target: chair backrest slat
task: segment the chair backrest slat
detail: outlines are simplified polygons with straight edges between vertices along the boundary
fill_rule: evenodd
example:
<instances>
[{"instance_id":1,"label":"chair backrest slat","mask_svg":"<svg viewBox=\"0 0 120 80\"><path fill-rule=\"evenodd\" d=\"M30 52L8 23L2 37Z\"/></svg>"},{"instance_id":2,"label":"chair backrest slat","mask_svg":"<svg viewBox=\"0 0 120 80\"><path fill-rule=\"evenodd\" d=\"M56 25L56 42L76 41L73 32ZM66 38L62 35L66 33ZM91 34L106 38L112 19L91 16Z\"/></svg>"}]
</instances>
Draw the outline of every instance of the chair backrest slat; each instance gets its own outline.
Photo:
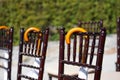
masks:
<instances>
[{"instance_id":1,"label":"chair backrest slat","mask_svg":"<svg viewBox=\"0 0 120 80\"><path fill-rule=\"evenodd\" d=\"M78 36L74 35L74 39L73 46L73 59L74 63L76 59L76 51L77 39L76 37Z\"/></svg>"},{"instance_id":2,"label":"chair backrest slat","mask_svg":"<svg viewBox=\"0 0 120 80\"><path fill-rule=\"evenodd\" d=\"M71 44L67 45L68 46L67 49L68 47L67 52L67 57L68 61L70 61L70 57L71 51L70 50Z\"/></svg>"},{"instance_id":3,"label":"chair backrest slat","mask_svg":"<svg viewBox=\"0 0 120 80\"><path fill-rule=\"evenodd\" d=\"M82 60L82 56L83 48L82 50L83 46L82 48L83 42L83 37L81 36L79 36L79 62L83 61Z\"/></svg>"},{"instance_id":4,"label":"chair backrest slat","mask_svg":"<svg viewBox=\"0 0 120 80\"><path fill-rule=\"evenodd\" d=\"M90 57L90 61L89 59L90 62L88 63L92 64L94 54L96 41L96 35L94 35L91 43L92 43L91 46L92 44L91 49L91 50L90 54L91 52Z\"/></svg>"},{"instance_id":5,"label":"chair backrest slat","mask_svg":"<svg viewBox=\"0 0 120 80\"><path fill-rule=\"evenodd\" d=\"M87 61L88 53L89 41L89 35L86 35L87 38L85 38L84 50L82 54L83 54L83 58L82 59L83 61L81 62L86 63Z\"/></svg>"}]
</instances>

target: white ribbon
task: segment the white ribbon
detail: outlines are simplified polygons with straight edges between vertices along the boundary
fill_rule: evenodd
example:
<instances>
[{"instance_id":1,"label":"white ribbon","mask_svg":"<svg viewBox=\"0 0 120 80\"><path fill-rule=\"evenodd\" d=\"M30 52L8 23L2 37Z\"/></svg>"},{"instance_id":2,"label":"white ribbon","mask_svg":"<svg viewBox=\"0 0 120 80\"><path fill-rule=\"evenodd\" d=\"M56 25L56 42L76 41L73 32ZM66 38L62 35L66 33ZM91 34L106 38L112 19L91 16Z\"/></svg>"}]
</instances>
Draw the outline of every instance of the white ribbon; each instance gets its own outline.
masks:
<instances>
[{"instance_id":1,"label":"white ribbon","mask_svg":"<svg viewBox=\"0 0 120 80\"><path fill-rule=\"evenodd\" d=\"M86 67L80 67L78 77L82 79L88 80L88 68Z\"/></svg>"}]
</instances>

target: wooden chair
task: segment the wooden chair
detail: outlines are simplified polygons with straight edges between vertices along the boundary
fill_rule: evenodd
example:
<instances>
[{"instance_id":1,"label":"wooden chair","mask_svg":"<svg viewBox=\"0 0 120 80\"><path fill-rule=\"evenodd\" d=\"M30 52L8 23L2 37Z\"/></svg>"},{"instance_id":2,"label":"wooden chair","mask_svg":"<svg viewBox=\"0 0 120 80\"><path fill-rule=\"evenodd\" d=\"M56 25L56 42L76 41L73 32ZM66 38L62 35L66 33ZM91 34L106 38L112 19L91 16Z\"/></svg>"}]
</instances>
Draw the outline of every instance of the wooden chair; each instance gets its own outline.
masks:
<instances>
[{"instance_id":1,"label":"wooden chair","mask_svg":"<svg viewBox=\"0 0 120 80\"><path fill-rule=\"evenodd\" d=\"M66 71L69 67L70 66L75 67L80 67L78 68L82 67L84 68L93 69L94 71L94 79L91 80L100 80L101 72L102 68L102 64L104 51L104 47L106 35L106 31L105 28L102 28L100 32L82 32L78 31L74 32L68 31L67 35L64 28L61 28L60 31L60 42L59 51L60 49L59 54L59 65L58 80L84 80L86 79L81 79L77 76L74 76L68 73L66 73ZM82 75L79 75L79 68L77 72L80 77ZM68 69L72 71L73 68L70 67L70 69ZM65 35L66 37L67 38L68 38L67 40L66 38L66 43L65 40ZM71 41L68 39L71 37ZM68 65L66 68L65 65ZM67 37L67 36L71 36L70 37ZM87 73L83 73L86 74L87 74ZM84 70L82 71L84 72ZM86 72L88 72L87 70Z\"/></svg>"},{"instance_id":2,"label":"wooden chair","mask_svg":"<svg viewBox=\"0 0 120 80\"><path fill-rule=\"evenodd\" d=\"M120 16L117 21L117 58L116 67L116 71L120 71Z\"/></svg>"},{"instance_id":3,"label":"wooden chair","mask_svg":"<svg viewBox=\"0 0 120 80\"><path fill-rule=\"evenodd\" d=\"M13 27L9 28L6 26L0 26L0 63L2 63L4 64L0 64L0 68L4 70L4 74L3 72L4 76L4 80L11 80L11 72L12 68L11 70L12 66L12 58L13 44L13 34L14 30Z\"/></svg>"},{"instance_id":4,"label":"wooden chair","mask_svg":"<svg viewBox=\"0 0 120 80\"><path fill-rule=\"evenodd\" d=\"M45 31L40 31L40 30L34 27L32 27L30 28L25 31L24 28L21 28L20 33L20 41L19 50L19 54L18 67L17 80L27 79L32 80L43 80L44 66L46 57L46 53L48 41L49 29L48 27ZM31 59L36 59L36 58L40 60L39 66L34 66L34 64L33 63L25 62L24 58L26 57L29 57ZM32 69L35 70L39 71L38 72L38 76L36 79L34 76L30 76L29 74ZM24 74L25 70L28 74L28 76L25 72ZM26 70L29 69L28 71ZM25 69L26 68L28 69Z\"/></svg>"},{"instance_id":5,"label":"wooden chair","mask_svg":"<svg viewBox=\"0 0 120 80\"><path fill-rule=\"evenodd\" d=\"M103 21L101 20L99 21L93 21L85 22L79 21L78 23L78 27L81 27L87 30L87 32L100 32L100 30L103 26ZM51 68L48 68L47 71L49 78L49 80L52 80L53 76L55 78L58 78L58 70L56 70L52 71ZM77 73L72 72L71 74L75 75ZM68 71L69 73L69 70Z\"/></svg>"}]
</instances>

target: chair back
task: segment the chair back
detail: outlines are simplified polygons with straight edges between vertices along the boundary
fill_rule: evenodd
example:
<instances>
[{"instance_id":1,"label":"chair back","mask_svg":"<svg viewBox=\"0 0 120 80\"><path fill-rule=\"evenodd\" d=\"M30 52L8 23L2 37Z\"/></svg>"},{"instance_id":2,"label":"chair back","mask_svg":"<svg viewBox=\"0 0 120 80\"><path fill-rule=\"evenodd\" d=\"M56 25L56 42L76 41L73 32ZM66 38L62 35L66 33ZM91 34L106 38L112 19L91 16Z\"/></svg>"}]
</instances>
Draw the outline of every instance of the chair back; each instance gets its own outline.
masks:
<instances>
[{"instance_id":1,"label":"chair back","mask_svg":"<svg viewBox=\"0 0 120 80\"><path fill-rule=\"evenodd\" d=\"M83 28L87 30L87 32L100 32L100 30L103 26L103 21L101 20L99 21L92 21L86 22L80 21L78 22L78 26Z\"/></svg>"},{"instance_id":2,"label":"chair back","mask_svg":"<svg viewBox=\"0 0 120 80\"><path fill-rule=\"evenodd\" d=\"M120 16L117 21L117 58L116 67L116 71L120 71Z\"/></svg>"},{"instance_id":3,"label":"chair back","mask_svg":"<svg viewBox=\"0 0 120 80\"><path fill-rule=\"evenodd\" d=\"M104 47L106 35L106 31L105 28L101 28L100 32L80 32L77 28L77 31L74 30L73 33L71 30L67 32L65 32L65 28L61 28L60 31L60 41L59 45L60 43L59 50L60 50L59 53L59 65L58 80L83 80L85 79L81 79L75 76L71 76L68 74L64 74L66 69L64 66L66 65L70 65L74 67L87 67L89 69L94 69L94 79L92 80L100 80L100 77L102 68L102 64L104 51ZM69 35L70 40L68 39L66 40L67 36ZM78 72L79 74L79 69ZM65 39L66 41L65 43ZM67 68L69 68L68 66Z\"/></svg>"},{"instance_id":4,"label":"chair back","mask_svg":"<svg viewBox=\"0 0 120 80\"><path fill-rule=\"evenodd\" d=\"M46 56L47 46L48 42L49 28L48 28L44 31L39 30L38 28L32 27L30 28L28 28L25 32L24 28L21 28L20 33L20 41L19 50L19 54L18 67L17 80L22 80L24 77L24 79L37 80L43 80L44 67ZM30 58L27 59L36 59L40 60L38 67L37 65L36 67L33 63L35 62L30 63L30 62L25 60L25 56ZM34 76L30 76L29 74L31 70L36 70L38 71L38 75L36 79ZM25 73L26 71L28 74L28 75ZM26 70L23 68L27 68ZM29 69L27 72L28 67Z\"/></svg>"},{"instance_id":5,"label":"chair back","mask_svg":"<svg viewBox=\"0 0 120 80\"><path fill-rule=\"evenodd\" d=\"M13 34L14 30L13 27L9 28L6 26L0 26L0 62L4 64L0 64L0 68L3 69L4 69L4 80L11 80L11 72L12 68L11 70L12 66L12 58L13 44Z\"/></svg>"},{"instance_id":6,"label":"chair back","mask_svg":"<svg viewBox=\"0 0 120 80\"><path fill-rule=\"evenodd\" d=\"M87 22L79 21L77 25L77 27L79 27L83 28L88 32L95 32L93 33L98 32L100 32L100 30L103 26L103 21L101 20L97 21L91 21ZM49 80L52 80L53 76L54 78L58 78L58 74L56 73L59 71L53 72L55 71L48 70L48 72ZM77 73L74 71L70 74L73 75L75 75ZM89 73L92 73L94 71L89 71ZM68 71L65 72L69 72L69 68ZM65 67L67 67L66 65ZM73 74L73 73L74 73L75 74Z\"/></svg>"}]
</instances>

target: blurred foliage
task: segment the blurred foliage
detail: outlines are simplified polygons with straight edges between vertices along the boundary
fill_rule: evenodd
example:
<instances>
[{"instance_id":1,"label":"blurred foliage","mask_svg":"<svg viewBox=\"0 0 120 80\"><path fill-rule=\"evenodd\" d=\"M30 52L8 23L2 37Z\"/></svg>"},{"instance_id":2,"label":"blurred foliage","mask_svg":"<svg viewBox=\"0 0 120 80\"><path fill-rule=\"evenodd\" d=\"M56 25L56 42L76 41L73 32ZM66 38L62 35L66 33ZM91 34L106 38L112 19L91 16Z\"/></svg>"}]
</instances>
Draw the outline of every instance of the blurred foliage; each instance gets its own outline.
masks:
<instances>
[{"instance_id":1,"label":"blurred foliage","mask_svg":"<svg viewBox=\"0 0 120 80\"><path fill-rule=\"evenodd\" d=\"M19 32L21 27L26 28L33 26L40 27L38 28L45 29L45 27L51 27L50 36L50 40L55 40L59 37L57 33L58 33L56 29L62 26L66 27L67 30L77 24L79 20L84 21L97 21L101 19L102 19L104 23L103 25L107 28L107 32L110 33L115 33L116 31L116 21L117 19L120 15L120 5L119 7L120 0L0 0L0 25L13 26L15 30L14 37L14 43L15 45L19 43ZM53 30L51 29L56 28Z\"/></svg>"}]
</instances>

